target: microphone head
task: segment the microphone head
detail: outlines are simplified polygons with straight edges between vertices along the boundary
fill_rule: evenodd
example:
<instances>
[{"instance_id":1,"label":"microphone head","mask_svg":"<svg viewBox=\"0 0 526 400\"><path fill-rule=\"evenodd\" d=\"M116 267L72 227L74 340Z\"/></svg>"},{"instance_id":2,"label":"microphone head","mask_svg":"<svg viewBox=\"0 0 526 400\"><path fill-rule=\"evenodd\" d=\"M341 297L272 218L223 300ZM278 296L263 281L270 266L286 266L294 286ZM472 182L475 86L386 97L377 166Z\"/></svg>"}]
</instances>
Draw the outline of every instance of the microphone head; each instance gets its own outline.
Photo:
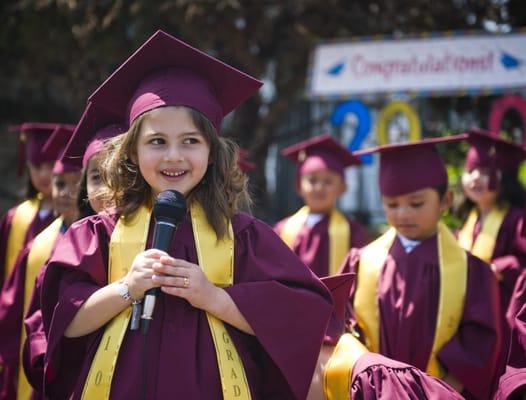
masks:
<instances>
[{"instance_id":1,"label":"microphone head","mask_svg":"<svg viewBox=\"0 0 526 400\"><path fill-rule=\"evenodd\" d=\"M180 223L186 213L186 200L183 194L175 190L166 190L160 193L159 193L154 204L152 214L156 220L168 220L176 224Z\"/></svg>"}]
</instances>

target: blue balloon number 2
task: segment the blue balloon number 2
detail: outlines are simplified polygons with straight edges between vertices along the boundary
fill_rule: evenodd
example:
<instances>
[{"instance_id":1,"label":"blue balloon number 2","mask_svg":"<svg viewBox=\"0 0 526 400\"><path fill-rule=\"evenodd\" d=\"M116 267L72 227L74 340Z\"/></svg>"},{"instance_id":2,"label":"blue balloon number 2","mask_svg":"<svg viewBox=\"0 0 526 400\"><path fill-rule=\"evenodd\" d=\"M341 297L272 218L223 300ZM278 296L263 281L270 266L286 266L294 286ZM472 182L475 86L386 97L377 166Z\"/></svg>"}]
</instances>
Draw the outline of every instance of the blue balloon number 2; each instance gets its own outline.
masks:
<instances>
[{"instance_id":1,"label":"blue balloon number 2","mask_svg":"<svg viewBox=\"0 0 526 400\"><path fill-rule=\"evenodd\" d=\"M335 107L331 119L332 125L339 128L344 122L348 114L354 114L358 121L354 136L348 146L349 151L359 150L370 132L371 126L371 115L368 107L362 102L356 100L352 100L341 103ZM373 160L373 154L361 155L361 159L364 164L372 164Z\"/></svg>"}]
</instances>

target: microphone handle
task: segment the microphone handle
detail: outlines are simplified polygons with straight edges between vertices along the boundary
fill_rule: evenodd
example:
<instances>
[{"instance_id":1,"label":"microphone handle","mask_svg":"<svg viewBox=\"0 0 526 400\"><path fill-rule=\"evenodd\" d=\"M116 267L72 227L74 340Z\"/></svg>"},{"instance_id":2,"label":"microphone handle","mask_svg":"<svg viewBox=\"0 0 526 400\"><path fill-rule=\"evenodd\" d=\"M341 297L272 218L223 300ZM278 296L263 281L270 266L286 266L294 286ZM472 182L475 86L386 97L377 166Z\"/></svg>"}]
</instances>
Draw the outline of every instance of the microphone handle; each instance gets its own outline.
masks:
<instances>
[{"instance_id":1,"label":"microphone handle","mask_svg":"<svg viewBox=\"0 0 526 400\"><path fill-rule=\"evenodd\" d=\"M167 252L169 249L178 224L174 221L158 220L155 224L152 248L158 249ZM141 331L145 336L148 332L150 323L152 319L153 312L155 305L156 299L160 293L160 288L157 287L146 290L143 307L143 313L141 317Z\"/></svg>"}]
</instances>

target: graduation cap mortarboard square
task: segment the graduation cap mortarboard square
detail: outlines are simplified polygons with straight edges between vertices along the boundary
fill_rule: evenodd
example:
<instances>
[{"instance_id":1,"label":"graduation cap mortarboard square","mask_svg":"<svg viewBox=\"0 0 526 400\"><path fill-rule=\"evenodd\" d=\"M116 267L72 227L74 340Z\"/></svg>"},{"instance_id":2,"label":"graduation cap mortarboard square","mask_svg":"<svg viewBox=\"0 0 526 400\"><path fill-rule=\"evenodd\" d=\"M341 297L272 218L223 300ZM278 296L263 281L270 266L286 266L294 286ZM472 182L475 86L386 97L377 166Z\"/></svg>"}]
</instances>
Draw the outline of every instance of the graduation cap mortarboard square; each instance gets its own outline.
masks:
<instances>
[{"instance_id":1,"label":"graduation cap mortarboard square","mask_svg":"<svg viewBox=\"0 0 526 400\"><path fill-rule=\"evenodd\" d=\"M476 168L485 168L492 171L499 170L511 175L517 175L519 166L526 157L526 151L522 146L494 135L487 131L479 129L470 129L467 133L468 137L467 139L471 146L466 156L465 165L465 169L470 171Z\"/></svg>"},{"instance_id":2,"label":"graduation cap mortarboard square","mask_svg":"<svg viewBox=\"0 0 526 400\"><path fill-rule=\"evenodd\" d=\"M331 293L333 300L333 312L339 319L344 320L346 307L350 294L351 287L355 277L355 273L344 273L342 274L329 276L321 278L321 280Z\"/></svg>"},{"instance_id":3,"label":"graduation cap mortarboard square","mask_svg":"<svg viewBox=\"0 0 526 400\"><path fill-rule=\"evenodd\" d=\"M345 314L350 294L351 287L354 281L355 275L354 273L344 273L346 274L335 275L321 278L321 280L330 292L333 300L333 310L327 328L324 341L326 343L335 345L340 337L345 331Z\"/></svg>"},{"instance_id":4,"label":"graduation cap mortarboard square","mask_svg":"<svg viewBox=\"0 0 526 400\"><path fill-rule=\"evenodd\" d=\"M131 124L140 114L158 107L179 105L191 107L203 113L214 125L219 130L222 119L241 103L258 90L262 82L199 50L160 30L154 34L137 50L90 96L89 101L117 115L126 123Z\"/></svg>"},{"instance_id":5,"label":"graduation cap mortarboard square","mask_svg":"<svg viewBox=\"0 0 526 400\"><path fill-rule=\"evenodd\" d=\"M436 148L436 144L465 140L468 135L456 135L446 137L427 139L416 142L384 145L353 152L356 156L373 153L380 153L379 182L380 190L383 195L392 197L402 195L426 188L434 188L448 183L447 171L441 158Z\"/></svg>"},{"instance_id":6,"label":"graduation cap mortarboard square","mask_svg":"<svg viewBox=\"0 0 526 400\"><path fill-rule=\"evenodd\" d=\"M46 143L42 151L48 154L53 154L56 161L53 170L54 174L81 170L77 166L67 162L67 160L63 160L64 149L73 132L75 129L75 125L59 124Z\"/></svg>"},{"instance_id":7,"label":"graduation cap mortarboard square","mask_svg":"<svg viewBox=\"0 0 526 400\"><path fill-rule=\"evenodd\" d=\"M339 143L330 135L324 134L302 141L283 149L280 153L299 165L298 172L300 176L307 173L323 170L331 170L343 175L344 169L349 166L362 164L360 159L352 155L350 151Z\"/></svg>"},{"instance_id":8,"label":"graduation cap mortarboard square","mask_svg":"<svg viewBox=\"0 0 526 400\"><path fill-rule=\"evenodd\" d=\"M94 154L102 149L103 142L104 140L122 133L127 130L127 126L123 125L119 117L103 108L97 106L89 102L75 130L69 140L64 151L63 160L70 164L75 164L81 167L85 167L85 162Z\"/></svg>"},{"instance_id":9,"label":"graduation cap mortarboard square","mask_svg":"<svg viewBox=\"0 0 526 400\"><path fill-rule=\"evenodd\" d=\"M52 151L48 151L47 143L57 129L62 124L54 123L27 122L20 125L10 127L8 131L19 133L19 147L17 165L17 174L21 175L23 171L26 160L36 165L46 162L54 163L59 155L59 153Z\"/></svg>"}]
</instances>

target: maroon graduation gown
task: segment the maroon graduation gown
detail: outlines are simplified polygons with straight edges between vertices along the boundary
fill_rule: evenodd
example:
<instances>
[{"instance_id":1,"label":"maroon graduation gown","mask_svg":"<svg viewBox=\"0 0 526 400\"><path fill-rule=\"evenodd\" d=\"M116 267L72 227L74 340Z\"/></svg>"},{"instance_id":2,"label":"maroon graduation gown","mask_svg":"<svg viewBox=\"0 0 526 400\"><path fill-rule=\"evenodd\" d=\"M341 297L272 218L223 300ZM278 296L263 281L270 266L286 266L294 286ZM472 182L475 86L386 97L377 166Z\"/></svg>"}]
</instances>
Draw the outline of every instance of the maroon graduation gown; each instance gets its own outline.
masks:
<instances>
[{"instance_id":1,"label":"maroon graduation gown","mask_svg":"<svg viewBox=\"0 0 526 400\"><path fill-rule=\"evenodd\" d=\"M380 353L390 358L413 365L422 370L426 369L434 338L436 323L440 285L437 242L437 238L435 234L421 243L407 255L398 238L395 239L380 275L378 284L380 321ZM500 343L498 287L495 277L488 265L477 258L468 254L468 275L466 296L464 309L458 332L438 353L438 362L464 385L466 391L477 398L484 399L490 397ZM357 272L360 252L358 249L352 249L344 264L343 272ZM351 290L349 309L351 315L350 323L358 330L352 307L356 285Z\"/></svg>"},{"instance_id":2,"label":"maroon graduation gown","mask_svg":"<svg viewBox=\"0 0 526 400\"><path fill-rule=\"evenodd\" d=\"M350 399L356 400L399 399L421 400L434 399L464 399L461 395L448 385L442 381L425 373L417 368L402 362L396 361L376 353L366 353L359 358L352 369L352 381L350 391Z\"/></svg>"},{"instance_id":3,"label":"maroon graduation gown","mask_svg":"<svg viewBox=\"0 0 526 400\"><path fill-rule=\"evenodd\" d=\"M241 212L233 220L235 243L235 268L234 285L226 289L254 331L256 336L246 334L229 325L225 324L243 362L253 399L303 399L307 393L331 310L330 296L326 289L266 224ZM102 334L102 329L80 338L69 339L64 337L64 332L81 305L92 293L107 284L108 243L116 221L116 215L100 214L74 223L60 241L47 266L42 289L42 317L48 340L45 370L45 394L53 398L80 398L85 379ZM143 374L147 373L147 399L179 398L184 399L219 399L222 392L215 352L205 312L191 306L186 300L163 294L157 302L147 341L147 359L143 363L142 356L143 337L140 332L127 331L121 347L112 383L111 400L135 398L142 391ZM197 257L190 223L187 216L178 228L169 253L174 257L197 263Z\"/></svg>"},{"instance_id":4,"label":"maroon graduation gown","mask_svg":"<svg viewBox=\"0 0 526 400\"><path fill-rule=\"evenodd\" d=\"M0 221L0 288L8 277L5 277L5 265L7 253L7 244L10 230L12 225L12 221L17 207L10 208ZM39 233L55 219L55 218L51 209L48 214L44 218L40 218L38 212L29 227L24 241L22 249Z\"/></svg>"},{"instance_id":5,"label":"maroon graduation gown","mask_svg":"<svg viewBox=\"0 0 526 400\"><path fill-rule=\"evenodd\" d=\"M510 331L510 327L505 318L515 284L519 276L526 268L526 238L522 235L524 216L524 211L516 207L510 207L510 208L504 219L498 232L491 262L496 266L496 269L502 278L499 282L499 290L500 300L502 340L498 374L503 374L506 362L506 350L509 346ZM481 230L480 219L475 225L473 233L473 241L477 238Z\"/></svg>"},{"instance_id":6,"label":"maroon graduation gown","mask_svg":"<svg viewBox=\"0 0 526 400\"><path fill-rule=\"evenodd\" d=\"M507 317L512 327L511 340L508 355L508 359L505 372L500 378L498 390L495 398L496 400L515 399L523 399L526 394L526 273L523 273L517 281L516 287L512 295Z\"/></svg>"},{"instance_id":7,"label":"maroon graduation gown","mask_svg":"<svg viewBox=\"0 0 526 400\"><path fill-rule=\"evenodd\" d=\"M526 238L521 233L523 228L524 214L524 210L511 206L502 223L497 236L491 262L495 265L502 278L499 284L502 314L504 317L517 279L526 268ZM475 225L473 233L473 241L480 234L481 226L479 219Z\"/></svg>"},{"instance_id":8,"label":"maroon graduation gown","mask_svg":"<svg viewBox=\"0 0 526 400\"><path fill-rule=\"evenodd\" d=\"M312 227L303 226L298 235L295 241L292 249L307 266L319 277L323 277L329 275L329 235L328 230L329 216L325 216ZM348 219L351 235L349 248L359 248L364 246L369 243L370 239L369 235L365 228L357 222ZM290 217L287 217L276 224L274 229L279 235L285 223Z\"/></svg>"},{"instance_id":9,"label":"maroon graduation gown","mask_svg":"<svg viewBox=\"0 0 526 400\"><path fill-rule=\"evenodd\" d=\"M439 399L463 399L463 397L452 388L441 380L431 376L411 365L396 361L376 353L369 352L362 355L353 366L351 380L349 399L357 400L359 399L370 400L383 399L387 400L396 399L412 399L416 400ZM327 330L324 343L335 346L345 327L344 321L333 312Z\"/></svg>"},{"instance_id":10,"label":"maroon graduation gown","mask_svg":"<svg viewBox=\"0 0 526 400\"><path fill-rule=\"evenodd\" d=\"M16 397L16 385L19 368L21 339L21 333L23 328L24 312L24 300L26 272L28 257L31 248L32 242L29 242L21 252L18 258L12 273L4 285L0 298L0 332L2 332L2 340L0 340L0 361L3 367L0 376L0 399L11 399ZM48 244L53 247L55 243Z\"/></svg>"},{"instance_id":11,"label":"maroon graduation gown","mask_svg":"<svg viewBox=\"0 0 526 400\"><path fill-rule=\"evenodd\" d=\"M24 325L26 330L26 338L23 345L22 360L25 373L27 378L33 389L31 400L35 400L44 399L43 389L44 358L47 347L47 341L43 325L41 307L41 303L42 283L46 267L44 266L37 277L32 295L24 321Z\"/></svg>"}]
</instances>

